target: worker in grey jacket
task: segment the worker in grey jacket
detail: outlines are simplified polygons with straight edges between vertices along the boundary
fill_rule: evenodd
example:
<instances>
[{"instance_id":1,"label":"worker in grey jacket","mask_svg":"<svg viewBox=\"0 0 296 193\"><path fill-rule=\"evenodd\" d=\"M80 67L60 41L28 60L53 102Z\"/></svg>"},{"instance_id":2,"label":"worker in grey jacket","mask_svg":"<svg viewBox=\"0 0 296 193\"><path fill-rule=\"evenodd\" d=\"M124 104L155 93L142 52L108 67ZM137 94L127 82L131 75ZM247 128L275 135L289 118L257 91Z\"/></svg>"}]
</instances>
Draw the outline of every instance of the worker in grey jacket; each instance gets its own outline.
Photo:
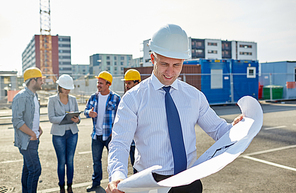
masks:
<instances>
[{"instance_id":1,"label":"worker in grey jacket","mask_svg":"<svg viewBox=\"0 0 296 193\"><path fill-rule=\"evenodd\" d=\"M12 104L12 121L15 132L15 140L14 145L19 148L20 153L23 155L23 160L24 160L21 180L22 184L22 193L33 193L37 192L38 179L41 174L41 166L38 153L39 139L42 133L42 129L39 125L40 121L40 106L38 101L38 97L36 91L41 89L42 84L43 84L41 71L37 67L27 69L24 73L24 80L26 85L25 89L21 90L14 98Z\"/></svg>"},{"instance_id":2,"label":"worker in grey jacket","mask_svg":"<svg viewBox=\"0 0 296 193\"><path fill-rule=\"evenodd\" d=\"M58 164L58 168L57 170L59 181L58 185L60 186L60 193L65 193L65 166L67 166L67 192L72 193L72 185L74 173L74 156L76 148L78 137L78 128L77 126L80 122L80 116L71 118L72 123L66 124L59 124L63 119L67 112L75 112L79 111L77 102L74 96L69 95L70 90L74 88L73 81L72 77L66 74L61 75L57 81L58 85L58 94L50 97L48 103L48 116L49 120L52 124L51 130L52 138L53 145L56 153Z\"/></svg>"}]
</instances>

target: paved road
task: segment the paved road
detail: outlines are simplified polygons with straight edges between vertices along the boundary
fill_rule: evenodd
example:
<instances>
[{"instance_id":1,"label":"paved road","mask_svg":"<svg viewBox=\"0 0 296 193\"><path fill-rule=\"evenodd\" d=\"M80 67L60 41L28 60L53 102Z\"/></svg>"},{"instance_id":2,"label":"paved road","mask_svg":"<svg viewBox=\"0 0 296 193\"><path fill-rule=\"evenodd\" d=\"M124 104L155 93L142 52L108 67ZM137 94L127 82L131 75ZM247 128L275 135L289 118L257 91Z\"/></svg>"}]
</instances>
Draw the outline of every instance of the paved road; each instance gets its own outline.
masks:
<instances>
[{"instance_id":1,"label":"paved road","mask_svg":"<svg viewBox=\"0 0 296 193\"><path fill-rule=\"evenodd\" d=\"M264 124L262 129L252 142L247 150L238 158L233 162L217 173L202 179L205 193L230 192L272 192L276 193L281 192L296 192L296 187L295 183L296 175L296 101L282 103L264 103L262 106L264 113ZM0 193L3 187L14 189L14 192L21 192L21 186L20 182L22 163L22 158L17 148L13 146L13 140L14 132L11 124L2 124L11 122L8 117L11 115L11 110L0 110L0 172ZM79 126L79 136L75 159L74 192L85 192L85 187L91 184L92 164L90 143L91 141L90 136L92 125L91 119L85 119L83 118ZM42 166L42 173L38 188L38 192L58 192L58 183L56 171L56 157L51 141L50 128L51 124L47 121L46 108L41 108L41 113L45 114L42 118L41 126L44 131L41 140L39 152ZM229 106L213 106L216 113L230 122L240 113L239 108L234 105ZM196 128L198 156L200 155L215 142L209 137L198 127ZM105 188L107 184L107 152L103 152L103 174L102 187ZM84 105L79 105L80 110L84 110ZM131 175L131 166L128 171ZM96 192L104 192L102 189Z\"/></svg>"}]
</instances>

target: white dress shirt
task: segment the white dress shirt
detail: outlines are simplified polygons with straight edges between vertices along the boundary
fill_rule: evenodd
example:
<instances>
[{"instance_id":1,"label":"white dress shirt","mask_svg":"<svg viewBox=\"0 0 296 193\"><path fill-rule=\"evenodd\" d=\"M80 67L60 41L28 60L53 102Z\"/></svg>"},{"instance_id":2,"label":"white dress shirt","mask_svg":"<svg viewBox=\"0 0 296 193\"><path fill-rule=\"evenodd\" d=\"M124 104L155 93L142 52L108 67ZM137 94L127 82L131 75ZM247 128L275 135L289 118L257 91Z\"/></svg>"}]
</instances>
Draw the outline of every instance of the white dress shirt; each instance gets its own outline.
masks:
<instances>
[{"instance_id":1,"label":"white dress shirt","mask_svg":"<svg viewBox=\"0 0 296 193\"><path fill-rule=\"evenodd\" d=\"M174 164L167 123L165 105L165 92L162 88L164 85L158 79L152 72L151 76L130 90L125 94L120 102L113 127L112 132L112 139L109 145L108 169L110 181L127 178L128 168L128 160L130 144L134 138L136 150L134 166L136 170L141 171L154 165L161 165L162 169L156 171L156 173L164 175L172 175L174 172ZM204 94L191 85L177 79L171 86L170 93L178 110L182 128L183 137L187 158L187 166L189 168L193 164L197 157L196 148L195 124L197 124L210 136L216 141L233 126L227 123L224 119L219 118L216 114L210 107Z\"/></svg>"}]
</instances>

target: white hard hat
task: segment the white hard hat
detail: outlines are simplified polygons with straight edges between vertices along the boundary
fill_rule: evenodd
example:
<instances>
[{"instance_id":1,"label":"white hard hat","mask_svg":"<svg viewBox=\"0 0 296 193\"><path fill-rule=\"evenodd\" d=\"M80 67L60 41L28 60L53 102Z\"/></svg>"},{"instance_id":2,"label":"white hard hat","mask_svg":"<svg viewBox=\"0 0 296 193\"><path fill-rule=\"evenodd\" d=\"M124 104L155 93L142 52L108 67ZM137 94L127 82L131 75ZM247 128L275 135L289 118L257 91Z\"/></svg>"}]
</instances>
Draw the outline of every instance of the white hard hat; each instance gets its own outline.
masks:
<instances>
[{"instance_id":1,"label":"white hard hat","mask_svg":"<svg viewBox=\"0 0 296 193\"><path fill-rule=\"evenodd\" d=\"M74 89L74 86L72 77L66 74L63 74L63 76L62 74L56 82L59 86L65 89Z\"/></svg>"},{"instance_id":2,"label":"white hard hat","mask_svg":"<svg viewBox=\"0 0 296 193\"><path fill-rule=\"evenodd\" d=\"M161 28L153 35L151 40L149 42L149 46L151 51L166 57L180 59L186 59L190 58L190 52L187 34L186 33L180 26L172 24L167 24Z\"/></svg>"}]
</instances>

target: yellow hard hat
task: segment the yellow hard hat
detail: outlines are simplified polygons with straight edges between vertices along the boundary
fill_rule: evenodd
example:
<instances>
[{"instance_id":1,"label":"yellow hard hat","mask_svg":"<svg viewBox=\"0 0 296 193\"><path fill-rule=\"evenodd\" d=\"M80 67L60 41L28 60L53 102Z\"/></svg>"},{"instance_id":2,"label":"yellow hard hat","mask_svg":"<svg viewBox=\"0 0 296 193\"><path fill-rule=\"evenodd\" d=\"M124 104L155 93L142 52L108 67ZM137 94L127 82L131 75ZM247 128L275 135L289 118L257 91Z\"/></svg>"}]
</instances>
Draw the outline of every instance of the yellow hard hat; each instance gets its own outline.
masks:
<instances>
[{"instance_id":1,"label":"yellow hard hat","mask_svg":"<svg viewBox=\"0 0 296 193\"><path fill-rule=\"evenodd\" d=\"M141 81L141 77L139 71L138 71L134 69L128 69L130 70L126 71L124 78L124 79L121 80L127 81L131 81L138 80L139 82Z\"/></svg>"},{"instance_id":2,"label":"yellow hard hat","mask_svg":"<svg viewBox=\"0 0 296 193\"><path fill-rule=\"evenodd\" d=\"M26 69L24 73L24 81L29 80L27 79L42 77L42 74L40 69L36 67L33 67Z\"/></svg>"},{"instance_id":3,"label":"yellow hard hat","mask_svg":"<svg viewBox=\"0 0 296 193\"><path fill-rule=\"evenodd\" d=\"M94 76L98 79L101 78L109 82L110 82L110 86L112 84L112 80L113 80L112 76L109 72L105 71L101 71L103 72L100 72L98 76Z\"/></svg>"}]
</instances>

